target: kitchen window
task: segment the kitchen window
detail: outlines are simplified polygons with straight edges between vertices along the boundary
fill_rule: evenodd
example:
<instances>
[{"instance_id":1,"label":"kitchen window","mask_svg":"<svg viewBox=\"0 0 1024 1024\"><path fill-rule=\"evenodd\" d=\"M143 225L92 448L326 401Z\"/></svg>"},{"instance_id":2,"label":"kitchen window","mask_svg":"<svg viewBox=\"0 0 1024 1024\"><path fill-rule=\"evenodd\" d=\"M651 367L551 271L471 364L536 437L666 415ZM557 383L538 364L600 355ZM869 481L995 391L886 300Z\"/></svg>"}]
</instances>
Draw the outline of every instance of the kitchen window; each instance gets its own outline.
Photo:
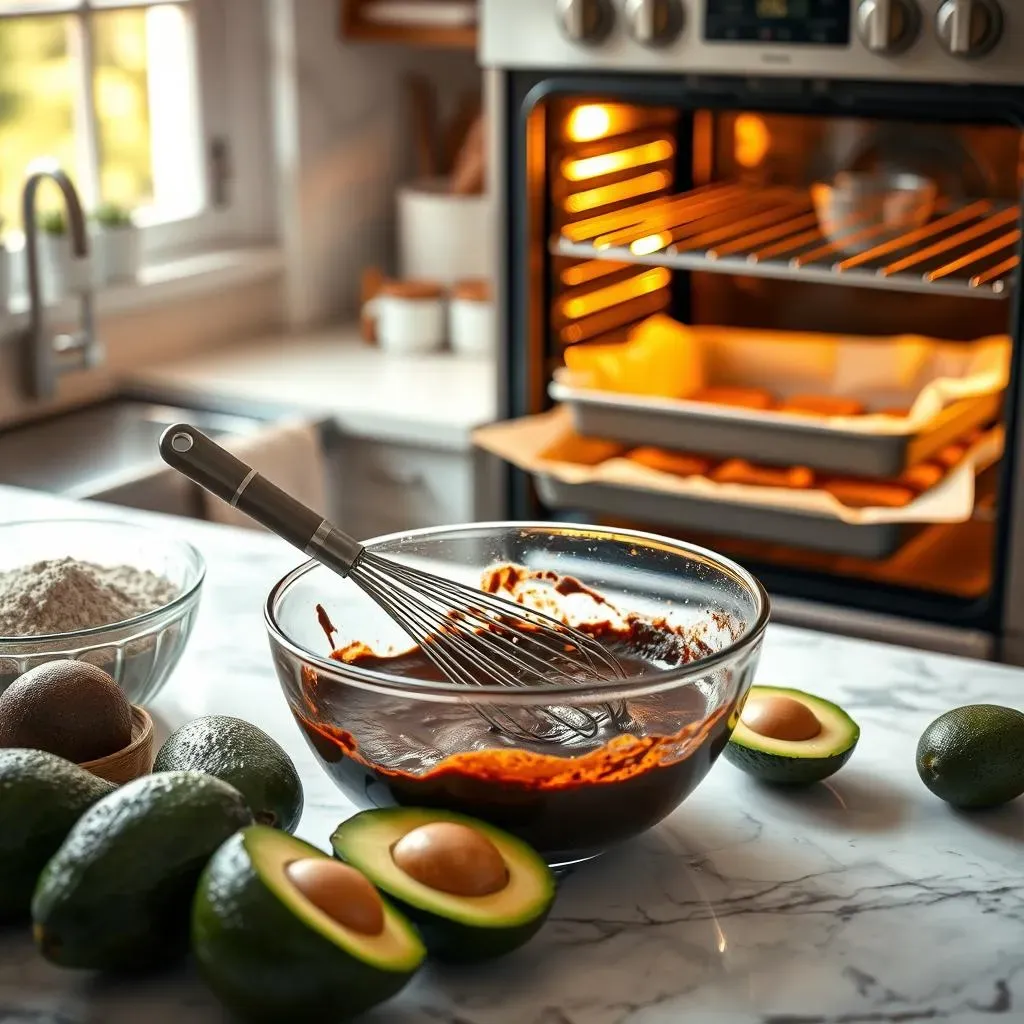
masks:
<instances>
[{"instance_id":1,"label":"kitchen window","mask_svg":"<svg viewBox=\"0 0 1024 1024\"><path fill-rule=\"evenodd\" d=\"M241 107L260 95L258 54L244 52L235 35L246 39L255 14L248 0L181 0L159 3L124 0L0 0L0 212L8 238L22 230L21 193L27 170L39 159L54 158L72 177L87 211L106 203L129 207L144 230L144 250L149 261L236 242L243 226L253 233L245 214L252 211L253 183L233 175L244 165L247 178L260 173L261 161L238 158L253 142L237 135L259 122L258 112ZM40 191L40 209L59 208L59 194L47 184Z\"/></svg>"}]
</instances>

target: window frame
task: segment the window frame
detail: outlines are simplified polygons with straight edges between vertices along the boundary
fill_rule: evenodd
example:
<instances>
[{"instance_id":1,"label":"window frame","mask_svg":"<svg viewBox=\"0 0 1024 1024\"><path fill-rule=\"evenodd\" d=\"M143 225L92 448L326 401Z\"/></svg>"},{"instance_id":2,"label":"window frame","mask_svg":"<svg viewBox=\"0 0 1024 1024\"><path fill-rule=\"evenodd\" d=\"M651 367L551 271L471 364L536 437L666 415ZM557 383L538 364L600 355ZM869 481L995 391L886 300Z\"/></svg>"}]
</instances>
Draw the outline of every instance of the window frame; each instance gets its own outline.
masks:
<instances>
[{"instance_id":1,"label":"window frame","mask_svg":"<svg viewBox=\"0 0 1024 1024\"><path fill-rule=\"evenodd\" d=\"M264 4L246 0L186 0L192 14L196 48L195 60L201 176L205 193L200 210L192 216L140 224L143 262L152 264L237 245L265 244L276 234L272 205L268 200L271 188L269 61ZM21 5L16 0L1 9L0 18L61 14L83 17L103 10L137 8L172 3L176 0L29 0ZM223 141L227 158L226 203L214 204L211 200L214 166L213 145ZM91 104L94 98L91 85L83 68L77 84ZM88 116L95 143L95 117L91 111ZM78 177L78 167L71 169L73 180Z\"/></svg>"}]
</instances>

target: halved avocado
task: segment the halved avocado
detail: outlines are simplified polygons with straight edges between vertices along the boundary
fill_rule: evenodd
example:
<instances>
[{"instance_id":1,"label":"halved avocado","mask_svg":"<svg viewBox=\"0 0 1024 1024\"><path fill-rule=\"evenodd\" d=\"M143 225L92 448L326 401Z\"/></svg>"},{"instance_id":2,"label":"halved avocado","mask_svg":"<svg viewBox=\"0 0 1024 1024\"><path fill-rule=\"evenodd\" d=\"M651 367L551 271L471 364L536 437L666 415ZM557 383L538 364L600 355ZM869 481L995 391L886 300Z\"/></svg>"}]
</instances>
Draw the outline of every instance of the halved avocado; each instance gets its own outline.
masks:
<instances>
[{"instance_id":1,"label":"halved avocado","mask_svg":"<svg viewBox=\"0 0 1024 1024\"><path fill-rule=\"evenodd\" d=\"M205 869L192 906L192 946L202 974L215 995L235 1013L251 1021L318 1021L324 1024L346 1021L397 993L419 968L427 953L413 926L387 902L383 900L383 926L379 934L367 934L342 925L299 891L287 871L294 862L317 858L333 865L333 859L314 847L272 827L256 825L239 832L222 845Z\"/></svg>"},{"instance_id":2,"label":"halved avocado","mask_svg":"<svg viewBox=\"0 0 1024 1024\"><path fill-rule=\"evenodd\" d=\"M431 954L444 961L465 962L501 956L524 944L540 929L550 910L556 894L556 880L544 860L532 848L513 836L482 821L452 812L405 807L365 811L343 822L330 838L336 857L361 870L380 890L388 894L418 927ZM474 829L496 847L507 869L507 882L499 891L479 896L460 896L425 885L397 865L391 853L396 844L416 828L438 822L448 822Z\"/></svg>"},{"instance_id":3,"label":"halved avocado","mask_svg":"<svg viewBox=\"0 0 1024 1024\"><path fill-rule=\"evenodd\" d=\"M723 755L730 763L763 781L782 784L808 784L823 780L836 772L850 759L860 735L860 728L847 713L831 702L799 690L764 686L752 686L742 713ZM786 739L768 735L751 727L755 723L763 729L761 712L776 707L790 708L788 702L795 702L811 715L821 729L810 738Z\"/></svg>"}]
</instances>

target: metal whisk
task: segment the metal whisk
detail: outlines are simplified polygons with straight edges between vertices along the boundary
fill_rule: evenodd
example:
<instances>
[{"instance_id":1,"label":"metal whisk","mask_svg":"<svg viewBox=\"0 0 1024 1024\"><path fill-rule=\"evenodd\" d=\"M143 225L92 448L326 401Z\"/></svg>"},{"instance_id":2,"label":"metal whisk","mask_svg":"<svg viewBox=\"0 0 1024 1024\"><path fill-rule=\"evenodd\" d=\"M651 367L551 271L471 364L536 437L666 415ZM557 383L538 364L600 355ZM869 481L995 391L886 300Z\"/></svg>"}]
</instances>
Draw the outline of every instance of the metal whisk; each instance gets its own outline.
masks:
<instances>
[{"instance_id":1,"label":"metal whisk","mask_svg":"<svg viewBox=\"0 0 1024 1024\"><path fill-rule=\"evenodd\" d=\"M335 572L352 580L404 630L449 681L468 687L483 685L514 687L592 683L622 678L623 672L614 658L593 638L549 615L458 582L379 556L286 493L192 426L178 423L166 429L159 442L160 454L167 464ZM535 740L595 736L605 723L620 724L628 718L622 703L583 708L572 706L519 707L471 706L492 728L518 739Z\"/></svg>"}]
</instances>

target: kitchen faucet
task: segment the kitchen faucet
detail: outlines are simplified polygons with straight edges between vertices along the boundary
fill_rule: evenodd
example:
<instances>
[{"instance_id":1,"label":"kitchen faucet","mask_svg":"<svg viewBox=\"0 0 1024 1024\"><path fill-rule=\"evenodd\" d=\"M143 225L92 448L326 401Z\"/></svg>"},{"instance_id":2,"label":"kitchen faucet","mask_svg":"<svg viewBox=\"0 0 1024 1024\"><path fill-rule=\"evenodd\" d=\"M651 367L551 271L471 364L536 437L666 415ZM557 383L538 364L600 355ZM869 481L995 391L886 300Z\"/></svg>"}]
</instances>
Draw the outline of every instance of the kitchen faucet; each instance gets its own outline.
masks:
<instances>
[{"instance_id":1,"label":"kitchen faucet","mask_svg":"<svg viewBox=\"0 0 1024 1024\"><path fill-rule=\"evenodd\" d=\"M32 173L26 180L22 198L30 321L23 343L23 361L25 388L31 398L49 398L54 395L58 376L64 372L95 367L102 361L102 348L94 336L93 300L90 288L86 287L81 290L79 329L70 334L48 335L45 330L44 305L38 260L38 229L36 213L36 198L39 185L47 177L58 186L63 194L73 255L81 260L88 255L88 241L85 218L76 190L67 174L55 165Z\"/></svg>"}]
</instances>

